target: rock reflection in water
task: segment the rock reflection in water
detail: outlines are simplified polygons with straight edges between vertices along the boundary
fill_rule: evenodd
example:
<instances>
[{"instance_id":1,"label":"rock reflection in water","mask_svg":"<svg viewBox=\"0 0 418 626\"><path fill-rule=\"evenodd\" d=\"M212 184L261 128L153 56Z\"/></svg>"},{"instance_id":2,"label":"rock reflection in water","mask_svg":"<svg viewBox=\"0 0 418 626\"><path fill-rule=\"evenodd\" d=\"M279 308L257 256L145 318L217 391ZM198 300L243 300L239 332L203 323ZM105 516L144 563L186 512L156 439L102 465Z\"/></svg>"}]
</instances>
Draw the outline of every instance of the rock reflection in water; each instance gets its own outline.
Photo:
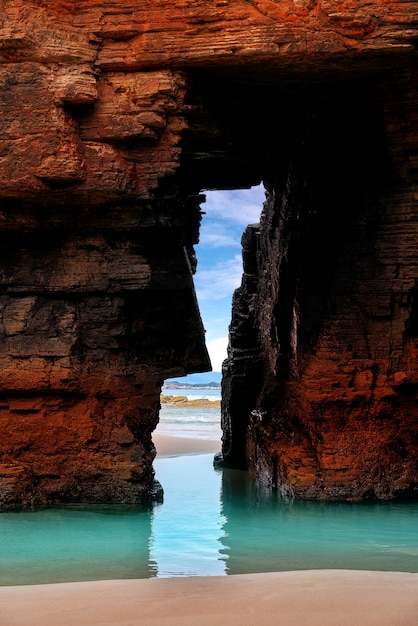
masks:
<instances>
[{"instance_id":1,"label":"rock reflection in water","mask_svg":"<svg viewBox=\"0 0 418 626\"><path fill-rule=\"evenodd\" d=\"M212 454L159 459L155 464L157 476L164 488L164 503L153 507L121 506L88 507L78 505L26 512L0 514L0 584L4 585L109 579L223 575L258 572L332 568L418 572L418 503L345 503L285 501L255 484L246 472L231 470L214 470Z\"/></svg>"},{"instance_id":2,"label":"rock reflection in water","mask_svg":"<svg viewBox=\"0 0 418 626\"><path fill-rule=\"evenodd\" d=\"M257 572L334 568L418 572L418 536L416 531L418 520L418 503L377 502L361 503L286 500L255 483L247 472L224 469L222 481L222 514L225 519L221 541L226 559L226 574Z\"/></svg>"}]
</instances>

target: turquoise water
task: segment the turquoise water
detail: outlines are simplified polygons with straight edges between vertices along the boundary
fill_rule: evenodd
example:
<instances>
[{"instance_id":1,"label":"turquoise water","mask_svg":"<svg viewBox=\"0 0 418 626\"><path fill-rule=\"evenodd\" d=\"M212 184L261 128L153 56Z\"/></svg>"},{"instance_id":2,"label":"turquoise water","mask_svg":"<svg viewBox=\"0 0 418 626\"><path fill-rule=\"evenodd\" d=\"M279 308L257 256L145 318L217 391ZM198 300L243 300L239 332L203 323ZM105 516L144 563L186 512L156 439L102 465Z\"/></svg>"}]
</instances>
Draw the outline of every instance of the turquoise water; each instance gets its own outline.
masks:
<instances>
[{"instance_id":1,"label":"turquoise water","mask_svg":"<svg viewBox=\"0 0 418 626\"><path fill-rule=\"evenodd\" d=\"M151 507L93 507L70 506L31 512L9 512L0 514L0 584L5 585L72 581L83 580L205 575L225 575L238 573L318 568L339 568L418 572L418 503L371 503L361 504L296 502L283 502L256 488L244 472L214 470L212 454L158 459L155 464L157 477L164 486L164 504Z\"/></svg>"}]
</instances>

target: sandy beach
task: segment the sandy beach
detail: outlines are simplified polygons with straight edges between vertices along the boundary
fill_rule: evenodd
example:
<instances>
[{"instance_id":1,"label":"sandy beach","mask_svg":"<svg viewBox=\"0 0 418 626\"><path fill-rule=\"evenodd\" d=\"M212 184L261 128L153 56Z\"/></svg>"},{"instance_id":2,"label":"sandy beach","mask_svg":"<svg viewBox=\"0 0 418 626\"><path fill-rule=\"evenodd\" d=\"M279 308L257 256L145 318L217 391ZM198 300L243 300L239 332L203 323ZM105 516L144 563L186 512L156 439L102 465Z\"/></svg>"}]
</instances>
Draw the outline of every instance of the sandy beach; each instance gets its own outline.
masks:
<instances>
[{"instance_id":1,"label":"sandy beach","mask_svg":"<svg viewBox=\"0 0 418 626\"><path fill-rule=\"evenodd\" d=\"M223 576L81 582L26 586L0 587L0 626L133 626L137 625L162 626L213 626L227 624L231 626L411 626L418 625L418 574L395 572L379 572L344 570L307 570L303 571ZM220 442L154 434L154 440L159 457L189 454L214 453L220 449Z\"/></svg>"},{"instance_id":2,"label":"sandy beach","mask_svg":"<svg viewBox=\"0 0 418 626\"><path fill-rule=\"evenodd\" d=\"M215 453L221 450L221 440L201 439L186 437L174 437L166 434L154 433L153 436L153 440L157 450L157 458L178 456L182 455L199 454L204 454Z\"/></svg>"},{"instance_id":3,"label":"sandy beach","mask_svg":"<svg viewBox=\"0 0 418 626\"><path fill-rule=\"evenodd\" d=\"M226 577L202 577L104 581L0 588L0 622L2 626L85 626L89 625L124 626L145 625L154 626L213 626L226 624L233 626L416 626L418 622L418 574L335 570L315 570L309 571L235 575Z\"/></svg>"}]
</instances>

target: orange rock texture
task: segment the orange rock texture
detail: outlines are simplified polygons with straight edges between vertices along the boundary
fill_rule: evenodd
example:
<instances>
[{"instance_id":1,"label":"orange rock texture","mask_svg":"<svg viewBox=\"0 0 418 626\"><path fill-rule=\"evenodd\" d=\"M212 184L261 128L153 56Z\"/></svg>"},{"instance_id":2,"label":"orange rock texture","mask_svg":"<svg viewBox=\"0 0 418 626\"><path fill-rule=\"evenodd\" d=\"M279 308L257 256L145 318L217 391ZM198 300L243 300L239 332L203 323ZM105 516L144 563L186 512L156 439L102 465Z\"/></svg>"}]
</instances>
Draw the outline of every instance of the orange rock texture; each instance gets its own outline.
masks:
<instances>
[{"instance_id":1,"label":"orange rock texture","mask_svg":"<svg viewBox=\"0 0 418 626\"><path fill-rule=\"evenodd\" d=\"M192 280L204 189L246 187L265 180L269 207L256 239L261 250L244 278L248 294L240 332L231 332L231 376L225 380L224 459L248 465L269 483L317 497L322 479L331 490L320 493L350 496L350 490L338 487L371 476L364 493L380 480L379 468L397 468L382 492L388 496L417 484L416 454L416 275L417 75L418 10L416 2L311 0L225 0L214 2L105 0L72 1L2 0L0 16L0 400L0 504L4 508L72 501L135 502L154 498L152 431L157 423L162 380L210 368ZM393 437L398 422L402 431L394 448L367 445L363 457L356 441ZM292 390L296 405L281 401ZM381 402L391 407L382 418Z\"/></svg>"},{"instance_id":2,"label":"orange rock texture","mask_svg":"<svg viewBox=\"0 0 418 626\"><path fill-rule=\"evenodd\" d=\"M391 74L369 77L368 84L345 84L324 100L316 90L305 121L299 108L295 119L287 118L291 131L281 138L286 147L280 170L266 182L266 200L259 225L249 226L243 238L244 273L241 287L235 292L228 359L224 366L223 397L224 463L253 469L260 481L288 497L324 499L418 498L418 483L417 258L418 224L417 200L418 115L418 75L414 67Z\"/></svg>"}]
</instances>

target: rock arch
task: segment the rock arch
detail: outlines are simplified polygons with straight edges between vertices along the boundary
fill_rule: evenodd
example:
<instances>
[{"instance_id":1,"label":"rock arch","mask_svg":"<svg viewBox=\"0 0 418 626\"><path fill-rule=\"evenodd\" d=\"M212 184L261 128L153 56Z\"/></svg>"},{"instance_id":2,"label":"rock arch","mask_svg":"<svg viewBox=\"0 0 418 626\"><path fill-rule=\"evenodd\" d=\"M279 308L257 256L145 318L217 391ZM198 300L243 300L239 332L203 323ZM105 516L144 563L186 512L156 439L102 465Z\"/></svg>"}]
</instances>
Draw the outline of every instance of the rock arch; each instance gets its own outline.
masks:
<instances>
[{"instance_id":1,"label":"rock arch","mask_svg":"<svg viewBox=\"0 0 418 626\"><path fill-rule=\"evenodd\" d=\"M158 420L160 386L165 378L210 368L192 280L199 229L201 193L205 189L246 187L263 180L268 192L260 228L250 227L244 238L244 278L235 299L224 385L224 463L252 468L266 484L301 497L358 498L371 493L384 499L413 493L417 484L416 327L416 277L417 94L416 49L418 22L416 2L328 2L200 2L65 2L5 0L0 25L0 286L1 325L0 414L3 434L0 445L0 506L17 507L71 500L135 502L154 498L152 431Z\"/></svg>"}]
</instances>

